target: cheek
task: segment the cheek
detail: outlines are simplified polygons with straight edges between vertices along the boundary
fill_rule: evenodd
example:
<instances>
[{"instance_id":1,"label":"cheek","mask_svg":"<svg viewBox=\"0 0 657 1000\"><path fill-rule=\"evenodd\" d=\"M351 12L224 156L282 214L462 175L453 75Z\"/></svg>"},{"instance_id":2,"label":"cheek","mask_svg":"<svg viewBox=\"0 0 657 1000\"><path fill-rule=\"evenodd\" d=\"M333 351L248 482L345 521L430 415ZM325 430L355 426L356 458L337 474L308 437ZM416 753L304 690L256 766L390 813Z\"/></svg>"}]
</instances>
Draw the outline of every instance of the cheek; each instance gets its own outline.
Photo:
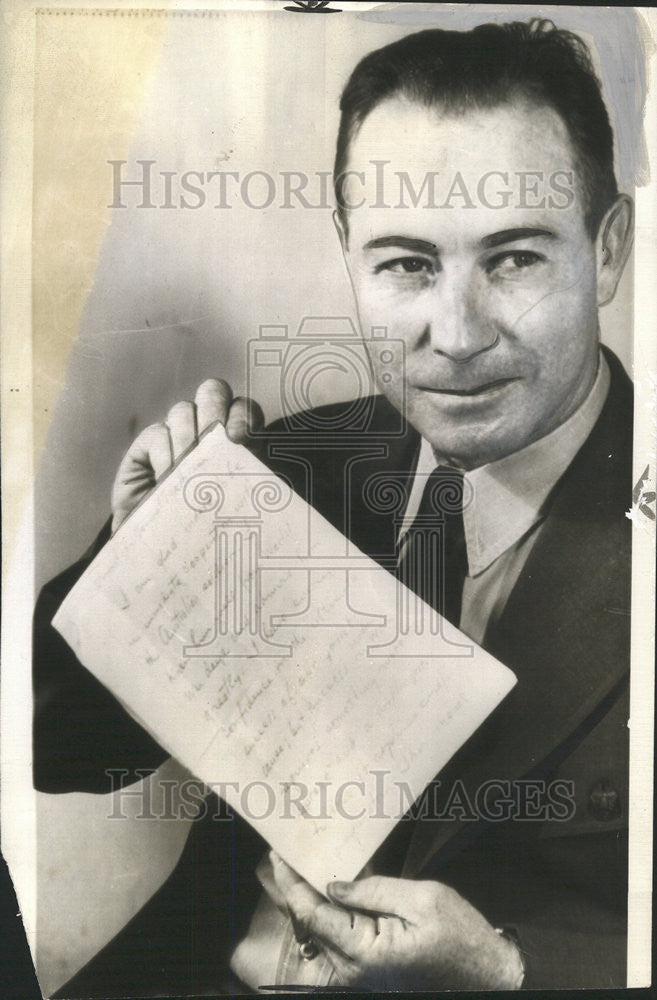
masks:
<instances>
[{"instance_id":1,"label":"cheek","mask_svg":"<svg viewBox=\"0 0 657 1000\"><path fill-rule=\"evenodd\" d=\"M430 325L431 315L431 303L424 294L407 292L387 286L384 282L362 281L353 284L358 313L363 332L367 336L372 327L385 328L388 337L405 343L407 350L413 349L423 332Z\"/></svg>"},{"instance_id":2,"label":"cheek","mask_svg":"<svg viewBox=\"0 0 657 1000\"><path fill-rule=\"evenodd\" d=\"M404 345L394 338L389 331L383 351L380 342L365 341L367 353L369 357L376 384L376 391L382 392L393 401L400 401L404 395L405 366L404 362L405 354Z\"/></svg>"},{"instance_id":3,"label":"cheek","mask_svg":"<svg viewBox=\"0 0 657 1000\"><path fill-rule=\"evenodd\" d=\"M597 312L595 302L595 286L580 273L569 285L562 281L550 288L527 289L498 299L492 303L491 316L515 350L528 356L533 356L538 366L560 372L584 362L597 347Z\"/></svg>"},{"instance_id":4,"label":"cheek","mask_svg":"<svg viewBox=\"0 0 657 1000\"><path fill-rule=\"evenodd\" d=\"M372 317L376 320L380 319L383 313L387 316L390 310L389 296L381 288L381 282L370 275L359 276L353 278L353 286L360 314Z\"/></svg>"},{"instance_id":5,"label":"cheek","mask_svg":"<svg viewBox=\"0 0 657 1000\"><path fill-rule=\"evenodd\" d=\"M481 288L480 302L487 301L491 319L497 318L512 331L529 325L536 327L554 328L574 320L579 323L582 317L591 317L597 313L597 296L596 265L594 257L583 248L575 248L543 266L537 271L532 270L521 276L517 282L501 282Z\"/></svg>"}]
</instances>

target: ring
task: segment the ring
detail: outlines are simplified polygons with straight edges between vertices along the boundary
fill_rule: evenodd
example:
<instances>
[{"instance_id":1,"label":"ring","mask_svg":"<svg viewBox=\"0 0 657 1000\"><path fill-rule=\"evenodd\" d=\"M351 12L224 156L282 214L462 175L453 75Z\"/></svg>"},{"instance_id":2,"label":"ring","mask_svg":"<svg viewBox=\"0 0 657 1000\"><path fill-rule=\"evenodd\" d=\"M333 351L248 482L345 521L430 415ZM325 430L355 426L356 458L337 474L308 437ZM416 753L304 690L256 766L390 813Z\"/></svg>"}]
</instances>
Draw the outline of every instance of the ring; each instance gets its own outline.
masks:
<instances>
[{"instance_id":1,"label":"ring","mask_svg":"<svg viewBox=\"0 0 657 1000\"><path fill-rule=\"evenodd\" d=\"M319 949L316 943L312 937L310 937L299 943L299 956L305 961L311 961L318 955Z\"/></svg>"}]
</instances>

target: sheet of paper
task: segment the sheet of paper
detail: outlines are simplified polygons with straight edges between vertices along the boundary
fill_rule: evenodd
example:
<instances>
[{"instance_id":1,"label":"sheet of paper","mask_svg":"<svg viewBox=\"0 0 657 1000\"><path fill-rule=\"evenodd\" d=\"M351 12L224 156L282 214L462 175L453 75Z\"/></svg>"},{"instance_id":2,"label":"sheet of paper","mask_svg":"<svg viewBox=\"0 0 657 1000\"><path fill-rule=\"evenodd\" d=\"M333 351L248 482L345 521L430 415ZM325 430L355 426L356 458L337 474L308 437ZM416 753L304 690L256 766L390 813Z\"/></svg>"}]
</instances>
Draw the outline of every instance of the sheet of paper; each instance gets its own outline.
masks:
<instances>
[{"instance_id":1,"label":"sheet of paper","mask_svg":"<svg viewBox=\"0 0 657 1000\"><path fill-rule=\"evenodd\" d=\"M232 444L218 425L178 464L108 542L60 607L53 623L83 662L160 744L246 818L291 865L322 892L330 878L354 878L408 807L515 684L514 674L443 621L385 570L359 552L329 523L243 447Z\"/></svg>"}]
</instances>

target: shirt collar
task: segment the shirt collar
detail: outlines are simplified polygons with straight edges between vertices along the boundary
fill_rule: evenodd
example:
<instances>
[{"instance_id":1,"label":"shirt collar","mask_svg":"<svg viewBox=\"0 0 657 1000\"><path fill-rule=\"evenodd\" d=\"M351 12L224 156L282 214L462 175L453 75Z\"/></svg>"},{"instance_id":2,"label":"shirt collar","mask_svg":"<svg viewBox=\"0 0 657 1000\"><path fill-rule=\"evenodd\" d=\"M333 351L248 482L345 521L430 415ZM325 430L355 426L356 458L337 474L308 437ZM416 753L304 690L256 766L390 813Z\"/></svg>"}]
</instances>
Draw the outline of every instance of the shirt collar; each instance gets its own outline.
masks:
<instances>
[{"instance_id":1,"label":"shirt collar","mask_svg":"<svg viewBox=\"0 0 657 1000\"><path fill-rule=\"evenodd\" d=\"M464 508L464 523L470 576L476 576L518 541L542 518L544 505L550 493L590 434L599 416L609 389L610 373L605 357L601 353L598 370L593 386L580 407L562 424L550 433L517 452L466 473L465 478L471 489L464 492L472 498ZM426 478L437 465L431 444L422 438L411 493L400 532L400 538L408 531L418 510Z\"/></svg>"}]
</instances>

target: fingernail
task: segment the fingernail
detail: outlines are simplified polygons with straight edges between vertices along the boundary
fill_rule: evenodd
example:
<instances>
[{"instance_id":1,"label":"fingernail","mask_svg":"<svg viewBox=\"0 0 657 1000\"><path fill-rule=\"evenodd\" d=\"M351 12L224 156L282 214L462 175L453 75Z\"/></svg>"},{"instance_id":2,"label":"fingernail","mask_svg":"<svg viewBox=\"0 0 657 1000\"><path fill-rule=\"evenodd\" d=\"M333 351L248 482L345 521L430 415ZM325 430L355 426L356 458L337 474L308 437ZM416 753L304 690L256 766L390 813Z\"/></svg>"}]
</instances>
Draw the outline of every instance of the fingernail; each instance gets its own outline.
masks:
<instances>
[{"instance_id":1,"label":"fingernail","mask_svg":"<svg viewBox=\"0 0 657 1000\"><path fill-rule=\"evenodd\" d=\"M327 885L327 895L338 900L345 898L347 894L348 887L347 883L336 881L337 882L332 882Z\"/></svg>"},{"instance_id":2,"label":"fingernail","mask_svg":"<svg viewBox=\"0 0 657 1000\"><path fill-rule=\"evenodd\" d=\"M282 860L278 854L273 850L271 850L269 856L273 866L280 866Z\"/></svg>"}]
</instances>

